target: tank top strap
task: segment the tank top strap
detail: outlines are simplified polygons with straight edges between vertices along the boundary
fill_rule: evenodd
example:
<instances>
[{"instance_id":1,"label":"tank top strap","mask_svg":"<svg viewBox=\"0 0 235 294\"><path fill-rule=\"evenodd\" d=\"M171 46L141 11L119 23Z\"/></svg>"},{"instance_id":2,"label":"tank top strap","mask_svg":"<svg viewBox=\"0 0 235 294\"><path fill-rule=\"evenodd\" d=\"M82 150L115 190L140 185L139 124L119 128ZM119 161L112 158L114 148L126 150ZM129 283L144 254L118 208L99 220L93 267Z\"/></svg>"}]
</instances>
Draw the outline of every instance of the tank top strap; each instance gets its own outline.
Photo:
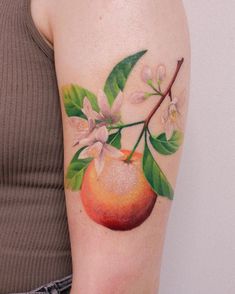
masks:
<instances>
[{"instance_id":1,"label":"tank top strap","mask_svg":"<svg viewBox=\"0 0 235 294\"><path fill-rule=\"evenodd\" d=\"M31 6L31 0L22 0L23 2L23 15L27 29L29 32L31 36L34 41L38 46L46 55L51 61L54 61L54 51L50 46L42 35L39 31L32 17Z\"/></svg>"}]
</instances>

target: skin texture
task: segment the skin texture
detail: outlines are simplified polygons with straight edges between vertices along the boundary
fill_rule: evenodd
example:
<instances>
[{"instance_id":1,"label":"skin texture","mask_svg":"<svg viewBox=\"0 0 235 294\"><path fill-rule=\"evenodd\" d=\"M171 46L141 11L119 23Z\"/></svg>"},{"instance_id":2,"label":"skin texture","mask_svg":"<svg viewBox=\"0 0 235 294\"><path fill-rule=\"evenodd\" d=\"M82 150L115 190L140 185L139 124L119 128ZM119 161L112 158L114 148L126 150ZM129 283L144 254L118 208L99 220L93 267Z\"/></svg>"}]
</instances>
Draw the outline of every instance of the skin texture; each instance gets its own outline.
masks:
<instances>
[{"instance_id":1,"label":"skin texture","mask_svg":"<svg viewBox=\"0 0 235 294\"><path fill-rule=\"evenodd\" d=\"M33 18L40 31L54 48L56 69L58 80L59 90L64 85L76 83L96 93L103 86L104 82L112 67L123 58L142 49L148 49L148 54L141 59L133 70L126 86L124 103L122 109L122 119L128 122L145 119L156 104L156 100L150 99L143 104L129 104L127 97L140 87L140 79L141 71L144 65L154 66L162 63L167 67L166 84L167 86L174 73L177 60L184 58L184 63L174 86L174 93L178 96L184 95L187 99L181 114L185 125L187 111L190 63L190 51L187 24L181 1L177 0L168 0L164 1L154 0L98 1L32 0L32 7ZM172 201L164 197L158 196L150 216L139 226L132 230L126 231L113 231L91 220L84 207L79 192L73 192L68 189L65 190L73 260L73 284L71 293L88 294L148 294L157 293L159 285L160 267L166 227ZM175 188L179 164L183 147L170 157L158 156L158 163L162 168L173 188ZM63 118L65 171L76 150L72 146L73 132L67 121L61 94L61 109ZM141 130L141 125L123 131L122 149L131 150ZM162 131L161 116L157 115L152 118L151 129L155 134ZM143 142L141 142L136 151L143 154ZM164 112L165 101L159 110L160 115Z\"/></svg>"}]
</instances>

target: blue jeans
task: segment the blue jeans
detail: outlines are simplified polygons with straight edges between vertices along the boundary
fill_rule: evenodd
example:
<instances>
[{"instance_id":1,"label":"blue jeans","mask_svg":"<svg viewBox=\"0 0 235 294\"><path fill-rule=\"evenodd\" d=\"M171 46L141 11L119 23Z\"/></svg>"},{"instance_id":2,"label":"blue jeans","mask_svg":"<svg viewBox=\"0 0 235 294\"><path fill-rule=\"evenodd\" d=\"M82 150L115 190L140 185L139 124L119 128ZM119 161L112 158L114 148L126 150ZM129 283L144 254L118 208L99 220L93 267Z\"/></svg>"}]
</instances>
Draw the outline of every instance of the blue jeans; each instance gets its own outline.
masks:
<instances>
[{"instance_id":1,"label":"blue jeans","mask_svg":"<svg viewBox=\"0 0 235 294\"><path fill-rule=\"evenodd\" d=\"M41 286L36 289L32 290L28 292L20 293L11 293L14 294L41 294L69 294L71 289L72 279L72 275L70 275L63 278L49 283Z\"/></svg>"}]
</instances>

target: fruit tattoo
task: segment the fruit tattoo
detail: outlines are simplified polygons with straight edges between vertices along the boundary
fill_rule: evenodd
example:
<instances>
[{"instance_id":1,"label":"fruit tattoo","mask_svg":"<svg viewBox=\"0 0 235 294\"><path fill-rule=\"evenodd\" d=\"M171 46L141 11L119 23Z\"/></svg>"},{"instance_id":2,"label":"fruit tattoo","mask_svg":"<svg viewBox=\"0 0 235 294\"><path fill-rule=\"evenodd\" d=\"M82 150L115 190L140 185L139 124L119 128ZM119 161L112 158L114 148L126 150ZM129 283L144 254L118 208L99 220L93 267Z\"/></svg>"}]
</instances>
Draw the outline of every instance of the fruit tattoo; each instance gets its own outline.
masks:
<instances>
[{"instance_id":1,"label":"fruit tattoo","mask_svg":"<svg viewBox=\"0 0 235 294\"><path fill-rule=\"evenodd\" d=\"M123 231L132 229L140 225L150 216L158 195L172 200L174 192L170 183L153 156L153 152L163 155L168 156L176 152L182 143L183 137L181 116L181 108L184 101L184 97L177 98L173 96L172 89L184 60L183 58L177 62L175 71L168 85L163 87L166 76L166 67L161 63L155 70L145 65L141 72L141 81L149 86L149 92L139 90L131 94L128 98L130 103L137 104L143 103L148 99L155 99L156 103L147 117L143 120L130 123L123 122L121 116L121 109L124 99L123 94L127 80L132 70L138 61L148 50L138 52L124 59L115 66L106 80L103 90L99 90L97 96L88 90L77 85L73 84L62 87L64 105L68 121L74 132L74 140L73 145L77 150L67 169L65 177L65 188L75 191L80 191L81 199L86 212L93 221L110 229ZM141 130L132 149L128 150L122 150L122 130L137 126L141 126ZM152 133L149 125L153 117L158 111L162 103L167 98L167 105L161 116L163 131L157 135ZM145 141L143 154L136 151L141 141Z\"/></svg>"}]
</instances>

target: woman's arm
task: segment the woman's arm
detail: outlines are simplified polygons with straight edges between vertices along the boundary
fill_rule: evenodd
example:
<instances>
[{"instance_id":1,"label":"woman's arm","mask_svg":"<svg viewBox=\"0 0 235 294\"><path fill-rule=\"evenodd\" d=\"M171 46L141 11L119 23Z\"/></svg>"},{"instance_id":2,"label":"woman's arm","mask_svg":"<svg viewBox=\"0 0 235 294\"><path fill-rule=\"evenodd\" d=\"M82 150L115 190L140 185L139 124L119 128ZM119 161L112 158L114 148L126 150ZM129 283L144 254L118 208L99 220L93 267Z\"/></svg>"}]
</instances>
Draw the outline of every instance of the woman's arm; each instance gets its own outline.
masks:
<instances>
[{"instance_id":1,"label":"woman's arm","mask_svg":"<svg viewBox=\"0 0 235 294\"><path fill-rule=\"evenodd\" d=\"M178 168L182 146L187 105L190 57L187 26L181 1L175 0L161 1L157 0L97 1L61 1L56 1L52 19L52 27L56 67L61 98L61 107L63 119L65 166L65 189L73 259L73 286L72 293L86 294L135 293L156 293L159 281L159 275L163 244L167 220L174 193Z\"/></svg>"}]
</instances>

